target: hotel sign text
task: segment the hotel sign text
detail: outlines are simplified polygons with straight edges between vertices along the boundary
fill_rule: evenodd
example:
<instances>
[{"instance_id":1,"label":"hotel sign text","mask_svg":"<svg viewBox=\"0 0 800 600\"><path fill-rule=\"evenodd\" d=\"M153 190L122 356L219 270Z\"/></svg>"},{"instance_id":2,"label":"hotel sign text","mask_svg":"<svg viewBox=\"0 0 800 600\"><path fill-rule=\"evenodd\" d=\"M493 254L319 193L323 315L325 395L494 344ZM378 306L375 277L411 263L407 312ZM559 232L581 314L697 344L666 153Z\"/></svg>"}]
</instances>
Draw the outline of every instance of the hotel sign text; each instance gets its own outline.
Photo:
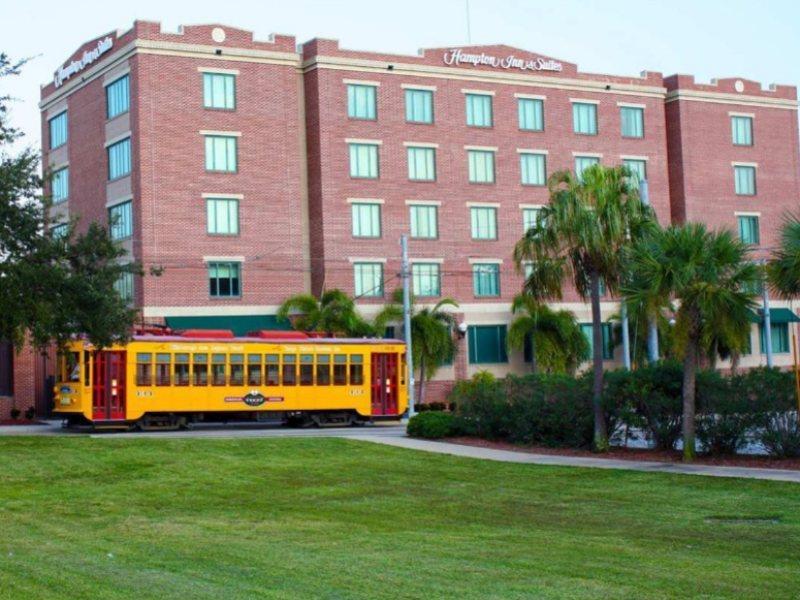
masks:
<instances>
[{"instance_id":1,"label":"hotel sign text","mask_svg":"<svg viewBox=\"0 0 800 600\"><path fill-rule=\"evenodd\" d=\"M483 53L477 54L464 53L461 49L453 49L443 55L443 62L447 65L453 65L458 66L462 64L470 64L474 66L485 65L496 68L538 71L554 71L558 72L562 71L562 64L551 59L537 58L533 59L521 58L511 55L501 58Z\"/></svg>"},{"instance_id":2,"label":"hotel sign text","mask_svg":"<svg viewBox=\"0 0 800 600\"><path fill-rule=\"evenodd\" d=\"M96 47L86 50L80 58L69 63L59 68L54 74L54 84L56 88L60 87L63 83L73 75L81 71L89 65L99 59L102 55L110 50L113 46L113 38L107 37L98 41Z\"/></svg>"}]
</instances>

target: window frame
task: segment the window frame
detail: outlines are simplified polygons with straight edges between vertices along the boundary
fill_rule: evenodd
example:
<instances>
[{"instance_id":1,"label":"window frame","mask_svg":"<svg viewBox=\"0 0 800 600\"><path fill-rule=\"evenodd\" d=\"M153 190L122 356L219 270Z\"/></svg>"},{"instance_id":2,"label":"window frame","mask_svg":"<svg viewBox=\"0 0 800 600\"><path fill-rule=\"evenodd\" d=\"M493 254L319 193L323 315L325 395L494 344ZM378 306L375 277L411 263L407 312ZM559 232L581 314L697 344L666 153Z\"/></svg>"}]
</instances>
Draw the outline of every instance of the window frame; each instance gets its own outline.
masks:
<instances>
[{"instance_id":1,"label":"window frame","mask_svg":"<svg viewBox=\"0 0 800 600\"><path fill-rule=\"evenodd\" d=\"M413 262L411 266L412 292L415 297L422 298L435 298L441 296L441 265L436 262L429 262L421 261L419 262ZM422 293L422 286L417 286L418 282L422 282L422 277L435 277L435 293ZM433 272L423 273L417 272L418 268L434 269L435 276Z\"/></svg>"},{"instance_id":2,"label":"window frame","mask_svg":"<svg viewBox=\"0 0 800 600\"><path fill-rule=\"evenodd\" d=\"M368 121L376 121L378 118L378 108L377 104L378 90L376 85L370 83L366 83L346 82L347 108L347 115L349 120ZM371 113L373 116L360 116L350 113L358 113L355 109L357 105L355 98L355 93L351 96L351 89L355 92L358 88L367 89L371 89L371 111L367 109L367 114ZM351 100L353 103L352 107L353 109L351 112Z\"/></svg>"},{"instance_id":3,"label":"window frame","mask_svg":"<svg viewBox=\"0 0 800 600\"><path fill-rule=\"evenodd\" d=\"M67 165L52 172L50 183L51 189L51 197L53 205L61 204L68 201L70 196L69 165ZM62 183L65 190L65 195L63 196L56 197L56 188L61 189ZM57 183L56 178L63 173L64 181Z\"/></svg>"},{"instance_id":4,"label":"window frame","mask_svg":"<svg viewBox=\"0 0 800 600\"><path fill-rule=\"evenodd\" d=\"M467 330L468 364L473 365L478 365L507 364L509 360L506 344L508 328L506 324L480 324L478 325L470 325ZM491 358L492 360L481 359L479 352L479 348L485 348L485 344L478 345L478 331L489 331L491 329L495 331L495 352Z\"/></svg>"},{"instance_id":5,"label":"window frame","mask_svg":"<svg viewBox=\"0 0 800 600\"><path fill-rule=\"evenodd\" d=\"M68 110L65 109L52 117L48 118L48 135L49 149L54 150L66 145L69 140L69 125ZM63 131L63 139L58 144L54 144L54 125L59 124L59 132ZM63 126L60 125L63 118Z\"/></svg>"},{"instance_id":6,"label":"window frame","mask_svg":"<svg viewBox=\"0 0 800 600\"><path fill-rule=\"evenodd\" d=\"M520 170L520 182L522 186L539 187L543 187L547 185L547 154L540 152L519 152ZM535 157L541 160L541 169L542 179L541 183L534 183L526 182L524 176L526 170L524 166L525 160L529 157Z\"/></svg>"},{"instance_id":7,"label":"window frame","mask_svg":"<svg viewBox=\"0 0 800 600\"><path fill-rule=\"evenodd\" d=\"M731 133L732 139L732 145L737 146L750 147L754 146L754 119L752 116L732 114L734 115L730 115ZM738 129L735 124L741 120L747 121L748 125L749 143L742 143L737 141L737 133Z\"/></svg>"},{"instance_id":8,"label":"window frame","mask_svg":"<svg viewBox=\"0 0 800 600\"><path fill-rule=\"evenodd\" d=\"M130 112L130 74L126 73L112 81L105 86L106 106L106 120L110 121ZM122 82L125 82L125 103L124 110L111 114L112 103L111 94L116 91L116 86L122 85ZM122 98L121 93L116 99Z\"/></svg>"},{"instance_id":9,"label":"window frame","mask_svg":"<svg viewBox=\"0 0 800 600\"><path fill-rule=\"evenodd\" d=\"M465 120L468 127L487 129L494 127L494 119L493 98L492 94L473 92L468 92L464 94L465 96ZM488 103L488 124L482 124L470 123L470 117L472 112L472 120L475 121L474 107L471 107L471 102L475 100L477 97Z\"/></svg>"},{"instance_id":10,"label":"window frame","mask_svg":"<svg viewBox=\"0 0 800 600\"><path fill-rule=\"evenodd\" d=\"M544 99L540 98L532 98L521 97L517 98L518 126L518 131L529 132L545 132L544 102ZM533 105L539 107L539 114L541 125L539 128L533 128L523 127L523 105L527 103L533 103Z\"/></svg>"},{"instance_id":11,"label":"window frame","mask_svg":"<svg viewBox=\"0 0 800 600\"><path fill-rule=\"evenodd\" d=\"M234 73L223 73L211 71L202 71L202 79L203 108L206 110L214 110L232 112L237 110L238 103L237 90L237 75ZM214 106L213 102L214 96L214 89L213 78L222 78L225 82L229 79L233 80L232 89L232 106ZM206 104L206 78L212 79L210 94L211 104Z\"/></svg>"},{"instance_id":12,"label":"window frame","mask_svg":"<svg viewBox=\"0 0 800 600\"><path fill-rule=\"evenodd\" d=\"M500 263L474 263L472 266L473 290L473 296L476 298L499 298L502 294L500 276ZM491 294L487 293L479 293L478 285L481 274L491 273L495 278L495 284L496 292Z\"/></svg>"},{"instance_id":13,"label":"window frame","mask_svg":"<svg viewBox=\"0 0 800 600\"><path fill-rule=\"evenodd\" d=\"M598 110L598 104L592 102L580 101L572 101L573 121L573 133L578 135L593 136L599 135ZM587 108L591 106L591 111L593 115L593 131L579 131L580 115L579 113L581 108Z\"/></svg>"},{"instance_id":14,"label":"window frame","mask_svg":"<svg viewBox=\"0 0 800 600\"><path fill-rule=\"evenodd\" d=\"M429 240L439 240L439 208L437 205L429 204L417 204L411 203L408 205L409 211L409 231L410 239ZM423 209L427 210L432 209L434 217L433 216L434 235L430 236L425 236L415 235L414 232L415 223L418 223L419 219L414 219L414 215L415 209Z\"/></svg>"},{"instance_id":15,"label":"window frame","mask_svg":"<svg viewBox=\"0 0 800 600\"><path fill-rule=\"evenodd\" d=\"M645 139L645 111L643 107L627 106L620 106L620 129L621 137L625 139ZM630 135L625 133L625 125L626 121L623 115L631 110L639 115L637 124L641 129L641 135Z\"/></svg>"},{"instance_id":16,"label":"window frame","mask_svg":"<svg viewBox=\"0 0 800 600\"><path fill-rule=\"evenodd\" d=\"M235 174L239 172L238 149L239 151L239 136L235 135L213 134L204 134L204 164L205 172L210 173L228 173ZM228 164L229 154L228 142L232 142L233 146L233 169L227 168L226 169L216 168L216 163L215 156L216 152L215 143L220 140L226 141L225 156L225 163ZM211 142L211 160L212 168L209 168L209 142Z\"/></svg>"},{"instance_id":17,"label":"window frame","mask_svg":"<svg viewBox=\"0 0 800 600\"><path fill-rule=\"evenodd\" d=\"M209 295L210 299L222 299L241 298L243 289L242 274L242 263L238 261L211 261L206 263ZM212 276L212 268L219 269L220 266L226 266L229 268L235 266L236 270L236 275L235 279L232 274L228 276L229 285L233 290L233 281L237 279L237 293L221 294L219 290L219 274L213 279ZM217 278L216 287L216 293L213 292L212 280Z\"/></svg>"},{"instance_id":18,"label":"window frame","mask_svg":"<svg viewBox=\"0 0 800 600\"><path fill-rule=\"evenodd\" d=\"M437 182L437 165L436 148L431 146L418 146L410 145L406 147L408 180L412 182ZM424 169L426 172L429 166L433 169L430 177L412 177L412 171L417 175L417 160L412 161L412 154L416 154L416 152L421 152L425 155L424 159L425 167ZM430 165L428 164L430 155Z\"/></svg>"},{"instance_id":19,"label":"window frame","mask_svg":"<svg viewBox=\"0 0 800 600\"><path fill-rule=\"evenodd\" d=\"M132 164L133 160L132 151L132 140L130 135L113 143L108 145L106 148L107 166L107 181L111 182L119 180L129 176L132 174ZM112 174L112 150L127 146L127 171Z\"/></svg>"},{"instance_id":20,"label":"window frame","mask_svg":"<svg viewBox=\"0 0 800 600\"><path fill-rule=\"evenodd\" d=\"M355 298L383 298L385 293L385 283L384 264L381 262L363 260L365 261L361 261L353 262L354 286L353 286ZM364 273L360 271L367 266L378 269L380 282L380 286L371 288L365 291L363 280ZM359 287L362 290L359 292Z\"/></svg>"},{"instance_id":21,"label":"window frame","mask_svg":"<svg viewBox=\"0 0 800 600\"><path fill-rule=\"evenodd\" d=\"M132 198L123 202L118 203L108 207L107 212L109 227L109 234L112 240L117 241L127 240L133 237L133 228L134 230ZM114 218L118 214L123 217L114 222Z\"/></svg>"},{"instance_id":22,"label":"window frame","mask_svg":"<svg viewBox=\"0 0 800 600\"><path fill-rule=\"evenodd\" d=\"M380 179L380 144L363 142L348 142L348 157L349 175L351 179L357 179L376 180ZM368 148L374 151L375 173L374 175L369 174L365 175L354 174L354 166L358 166L359 160L357 155L360 148ZM368 171L372 169L372 155L368 157L369 166ZM356 160L354 161L354 150Z\"/></svg>"},{"instance_id":23,"label":"window frame","mask_svg":"<svg viewBox=\"0 0 800 600\"><path fill-rule=\"evenodd\" d=\"M240 235L240 227L241 223L240 212L240 202L238 198L231 198L222 196L216 197L204 197L206 209L206 234L210 236L227 237L236 237ZM211 208L213 203L214 209L214 223L216 227L217 222L216 215L218 214L217 203L224 203L228 204L233 203L235 206L235 231L225 232L215 231L211 231L212 220L211 217ZM228 218L230 218L230 208L228 208Z\"/></svg>"},{"instance_id":24,"label":"window frame","mask_svg":"<svg viewBox=\"0 0 800 600\"><path fill-rule=\"evenodd\" d=\"M737 225L740 239L743 243L754 246L760 246L760 220L759 215L739 214L737 216ZM755 230L754 240L746 240L743 235L743 223L748 220L751 224L755 223Z\"/></svg>"},{"instance_id":25,"label":"window frame","mask_svg":"<svg viewBox=\"0 0 800 600\"><path fill-rule=\"evenodd\" d=\"M496 151L492 150L487 150L472 148L467 148L468 168L468 183L480 185L492 185L496 184ZM484 181L477 180L478 168L478 155L483 155L484 171L489 172L486 168L486 156L491 156L491 179Z\"/></svg>"},{"instance_id":26,"label":"window frame","mask_svg":"<svg viewBox=\"0 0 800 600\"><path fill-rule=\"evenodd\" d=\"M351 202L351 234L353 238L360 239L380 239L382 236L382 207L380 203L372 202ZM357 209L369 208L371 212L377 210L377 233L368 235L356 232L357 223L359 231L364 230L360 211L356 219ZM374 215L370 215L370 225L376 225L373 219Z\"/></svg>"},{"instance_id":27,"label":"window frame","mask_svg":"<svg viewBox=\"0 0 800 600\"><path fill-rule=\"evenodd\" d=\"M752 165L735 164L733 165L734 175L734 193L738 196L757 196L757 167ZM739 185L740 179L739 175L740 171L746 171L752 174L752 191L748 191L744 192L739 189Z\"/></svg>"},{"instance_id":28,"label":"window frame","mask_svg":"<svg viewBox=\"0 0 800 600\"><path fill-rule=\"evenodd\" d=\"M411 124L424 124L431 125L435 123L434 96L434 90L409 87L404 89L405 122ZM409 119L409 103L410 95L414 94L421 94L426 95L430 103L430 121L423 120Z\"/></svg>"},{"instance_id":29,"label":"window frame","mask_svg":"<svg viewBox=\"0 0 800 600\"><path fill-rule=\"evenodd\" d=\"M499 239L498 230L498 208L493 206L470 206L470 224L471 240L476 241L496 241ZM480 232L479 215L483 213L487 214L492 213L490 221L489 231L492 233L491 237L479 236L478 233Z\"/></svg>"}]
</instances>

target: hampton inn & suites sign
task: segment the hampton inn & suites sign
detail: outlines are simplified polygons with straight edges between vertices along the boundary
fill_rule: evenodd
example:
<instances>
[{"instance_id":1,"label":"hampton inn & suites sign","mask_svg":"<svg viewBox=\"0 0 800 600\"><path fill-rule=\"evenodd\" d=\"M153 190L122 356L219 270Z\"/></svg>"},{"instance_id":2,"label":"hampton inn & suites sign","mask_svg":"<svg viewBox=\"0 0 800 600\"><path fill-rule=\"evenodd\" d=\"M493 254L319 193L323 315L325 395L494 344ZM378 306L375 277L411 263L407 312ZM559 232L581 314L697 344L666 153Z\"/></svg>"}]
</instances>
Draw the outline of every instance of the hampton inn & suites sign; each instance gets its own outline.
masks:
<instances>
[{"instance_id":1,"label":"hampton inn & suites sign","mask_svg":"<svg viewBox=\"0 0 800 600\"><path fill-rule=\"evenodd\" d=\"M113 47L113 40L110 36L98 41L96 47L86 50L81 57L77 60L72 61L55 71L53 80L56 88L60 86L73 75L81 71L89 65L97 60Z\"/></svg>"},{"instance_id":2,"label":"hampton inn & suites sign","mask_svg":"<svg viewBox=\"0 0 800 600\"><path fill-rule=\"evenodd\" d=\"M509 69L518 69L524 71L553 71L558 72L562 71L562 64L556 61L539 57L531 59L525 58L520 58L513 55L509 55L505 57L499 57L484 53L476 54L466 53L459 49L453 49L443 54L443 62L447 65L453 65L458 66L462 64L470 64L474 66L484 65L496 68Z\"/></svg>"}]
</instances>

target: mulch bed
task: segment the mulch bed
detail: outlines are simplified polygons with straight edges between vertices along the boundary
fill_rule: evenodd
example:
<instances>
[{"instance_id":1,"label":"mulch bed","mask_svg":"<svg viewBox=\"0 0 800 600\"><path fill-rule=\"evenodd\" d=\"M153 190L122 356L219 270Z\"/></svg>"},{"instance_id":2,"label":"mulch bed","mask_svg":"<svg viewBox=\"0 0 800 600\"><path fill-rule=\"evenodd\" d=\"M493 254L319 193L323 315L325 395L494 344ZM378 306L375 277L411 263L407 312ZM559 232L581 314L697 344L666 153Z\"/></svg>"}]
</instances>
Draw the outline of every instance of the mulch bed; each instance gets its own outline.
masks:
<instances>
[{"instance_id":1,"label":"mulch bed","mask_svg":"<svg viewBox=\"0 0 800 600\"><path fill-rule=\"evenodd\" d=\"M41 421L35 420L31 420L20 418L15 420L11 419L0 420L0 426L29 425L47 425L47 423Z\"/></svg>"},{"instance_id":2,"label":"mulch bed","mask_svg":"<svg viewBox=\"0 0 800 600\"><path fill-rule=\"evenodd\" d=\"M682 454L678 451L665 451L645 449L615 447L603 454L594 453L590 451L568 448L557 448L519 445L506 442L491 441L478 438L466 437L455 437L444 440L452 443L493 449L514 451L535 454L572 456L672 463L681 463ZM694 464L739 467L766 468L800 470L800 458L780 459L766 456L746 455L716 457L699 455Z\"/></svg>"}]
</instances>

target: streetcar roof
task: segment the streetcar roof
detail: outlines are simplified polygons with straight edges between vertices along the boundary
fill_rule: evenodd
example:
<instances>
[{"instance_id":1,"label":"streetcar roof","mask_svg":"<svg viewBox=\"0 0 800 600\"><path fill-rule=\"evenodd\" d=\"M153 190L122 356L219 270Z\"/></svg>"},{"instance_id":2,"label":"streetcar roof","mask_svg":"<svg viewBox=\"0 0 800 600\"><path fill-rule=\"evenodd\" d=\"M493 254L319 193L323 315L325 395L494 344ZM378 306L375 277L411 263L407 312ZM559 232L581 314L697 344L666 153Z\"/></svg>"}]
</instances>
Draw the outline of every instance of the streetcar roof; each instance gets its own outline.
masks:
<instances>
[{"instance_id":1,"label":"streetcar roof","mask_svg":"<svg viewBox=\"0 0 800 600\"><path fill-rule=\"evenodd\" d=\"M318 344L378 345L395 344L404 344L403 340L395 339L371 338L325 338L311 337L299 339L295 338L276 338L245 336L223 338L215 337L186 337L179 335L156 335L144 334L131 336L132 341L141 342L172 342L195 343L215 343L219 344L232 343L274 343L286 345L293 344L299 345Z\"/></svg>"}]
</instances>

